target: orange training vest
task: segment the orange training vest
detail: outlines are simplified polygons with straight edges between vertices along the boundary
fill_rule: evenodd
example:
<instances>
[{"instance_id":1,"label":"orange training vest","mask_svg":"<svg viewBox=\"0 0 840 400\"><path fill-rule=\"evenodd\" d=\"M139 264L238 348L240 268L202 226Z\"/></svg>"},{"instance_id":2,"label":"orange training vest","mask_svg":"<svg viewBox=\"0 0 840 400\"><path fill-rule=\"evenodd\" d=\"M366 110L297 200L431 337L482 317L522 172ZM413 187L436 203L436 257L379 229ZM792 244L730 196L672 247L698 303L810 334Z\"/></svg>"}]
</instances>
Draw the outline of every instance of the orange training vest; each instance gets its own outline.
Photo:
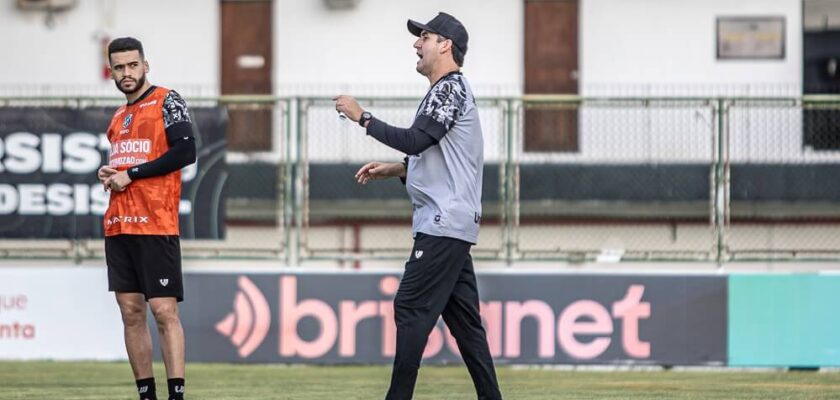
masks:
<instances>
[{"instance_id":1,"label":"orange training vest","mask_svg":"<svg viewBox=\"0 0 840 400\"><path fill-rule=\"evenodd\" d=\"M179 170L165 175L134 180L121 192L111 191L109 206L104 218L105 237L123 234L150 235L179 235L178 215L181 191L181 172ZM133 166L153 160L164 154L169 149L163 116L163 103L170 89L156 87L152 93L142 100L130 105L122 105L114 114L106 135L111 145L109 165L120 171L126 170Z\"/></svg>"}]
</instances>

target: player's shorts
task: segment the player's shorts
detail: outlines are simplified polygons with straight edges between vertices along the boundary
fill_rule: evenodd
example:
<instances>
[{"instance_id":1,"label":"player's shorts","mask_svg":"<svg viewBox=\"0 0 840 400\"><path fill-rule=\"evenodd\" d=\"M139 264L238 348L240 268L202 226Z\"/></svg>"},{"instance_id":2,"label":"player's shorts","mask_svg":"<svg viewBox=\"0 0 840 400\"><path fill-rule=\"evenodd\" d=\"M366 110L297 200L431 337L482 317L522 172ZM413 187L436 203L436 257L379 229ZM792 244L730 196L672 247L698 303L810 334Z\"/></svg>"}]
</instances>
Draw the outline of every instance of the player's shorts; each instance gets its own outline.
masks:
<instances>
[{"instance_id":1,"label":"player's shorts","mask_svg":"<svg viewBox=\"0 0 840 400\"><path fill-rule=\"evenodd\" d=\"M183 301L183 279L182 275L180 241L178 236L148 235L134 235L122 234L105 237L105 250L109 287L109 291L124 293L143 293L146 299L161 297L176 297L178 302Z\"/></svg>"}]
</instances>

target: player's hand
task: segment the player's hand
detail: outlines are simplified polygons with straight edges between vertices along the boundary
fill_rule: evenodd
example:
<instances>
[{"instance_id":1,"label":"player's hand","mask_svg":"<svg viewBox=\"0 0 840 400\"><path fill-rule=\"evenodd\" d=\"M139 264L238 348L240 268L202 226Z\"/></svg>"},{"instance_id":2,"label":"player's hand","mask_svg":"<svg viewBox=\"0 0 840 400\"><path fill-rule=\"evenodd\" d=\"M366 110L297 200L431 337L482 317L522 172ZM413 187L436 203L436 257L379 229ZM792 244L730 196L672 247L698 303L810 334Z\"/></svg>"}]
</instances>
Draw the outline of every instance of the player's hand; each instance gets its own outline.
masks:
<instances>
[{"instance_id":1,"label":"player's hand","mask_svg":"<svg viewBox=\"0 0 840 400\"><path fill-rule=\"evenodd\" d=\"M340 95L333 98L332 100L335 101L335 107L336 111L343 113L354 122L358 122L361 117L363 110L356 100L353 97L345 95Z\"/></svg>"},{"instance_id":2,"label":"player's hand","mask_svg":"<svg viewBox=\"0 0 840 400\"><path fill-rule=\"evenodd\" d=\"M107 178L104 183L106 187L114 191L121 192L125 190L128 185L132 182L131 178L128 176L127 171L119 171Z\"/></svg>"},{"instance_id":3,"label":"player's hand","mask_svg":"<svg viewBox=\"0 0 840 400\"><path fill-rule=\"evenodd\" d=\"M97 172L97 177L104 187L105 191L111 190L106 183L107 179L118 172L116 169L107 165L102 165Z\"/></svg>"},{"instance_id":4,"label":"player's hand","mask_svg":"<svg viewBox=\"0 0 840 400\"><path fill-rule=\"evenodd\" d=\"M404 176L405 172L404 164L400 163L383 163L374 161L366 164L359 169L355 175L355 178L359 184L365 184L372 180L385 179L391 177Z\"/></svg>"}]
</instances>

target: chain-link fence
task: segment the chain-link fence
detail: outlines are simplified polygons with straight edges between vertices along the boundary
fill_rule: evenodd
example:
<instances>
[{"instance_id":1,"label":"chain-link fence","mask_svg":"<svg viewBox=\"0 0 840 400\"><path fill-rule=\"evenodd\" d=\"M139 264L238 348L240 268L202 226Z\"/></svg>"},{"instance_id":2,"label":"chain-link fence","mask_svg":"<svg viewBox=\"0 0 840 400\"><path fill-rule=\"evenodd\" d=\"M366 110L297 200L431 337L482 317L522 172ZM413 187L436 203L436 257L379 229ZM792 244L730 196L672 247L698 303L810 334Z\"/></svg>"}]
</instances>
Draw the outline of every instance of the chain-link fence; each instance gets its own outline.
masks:
<instances>
[{"instance_id":1,"label":"chain-link fence","mask_svg":"<svg viewBox=\"0 0 840 400\"><path fill-rule=\"evenodd\" d=\"M291 153L294 149L289 146L292 135L292 108L290 100L268 96L223 96L216 105L226 115L225 140L228 149L223 160L226 177L223 183L223 194L225 198L224 215L225 236L221 240L214 238L186 240L183 245L185 256L208 257L262 258L287 260L290 238L292 183Z\"/></svg>"},{"instance_id":2,"label":"chain-link fence","mask_svg":"<svg viewBox=\"0 0 840 400\"><path fill-rule=\"evenodd\" d=\"M361 127L348 119L340 119L333 104L328 98L306 98L299 102L300 141L302 197L300 257L314 259L337 258L349 261L365 258L404 258L411 246L411 205L403 187L398 180L371 182L364 186L355 183L354 174L369 161L401 162L405 156L367 136ZM505 158L506 108L508 101L503 99L479 100L480 115L485 143L485 174L483 196L483 227L474 254L480 258L499 258L502 254L502 230L499 223L503 203L499 194L500 184L499 166ZM421 99L407 98L361 98L361 104L378 118L396 126L409 127Z\"/></svg>"},{"instance_id":3,"label":"chain-link fence","mask_svg":"<svg viewBox=\"0 0 840 400\"><path fill-rule=\"evenodd\" d=\"M514 257L529 259L562 259L582 261L632 259L709 259L714 253L716 239L713 215L714 172L716 156L716 102L706 99L583 99L575 97L529 96L514 114L524 119L518 126L514 140L515 191Z\"/></svg>"},{"instance_id":4,"label":"chain-link fence","mask_svg":"<svg viewBox=\"0 0 840 400\"><path fill-rule=\"evenodd\" d=\"M522 260L608 261L629 260L683 260L722 261L750 259L840 259L840 192L830 180L840 171L840 98L794 98L586 98L574 96L526 96L522 98L483 98L478 103L485 142L482 231L473 253L477 258L513 262ZM217 98L188 98L196 122L199 151L198 166L184 172L182 243L185 257L274 259L291 266L320 259L355 264L362 260L403 259L410 249L411 205L399 180L357 184L352 175L368 161L400 161L405 156L367 137L360 126L339 118L329 98L225 96ZM102 258L101 221L108 195L96 184L95 169L107 159L108 145L103 133L120 98L0 98L0 177L1 257L11 258ZM396 126L410 126L420 98L360 98L361 104L379 118Z\"/></svg>"},{"instance_id":5,"label":"chain-link fence","mask_svg":"<svg viewBox=\"0 0 840 400\"><path fill-rule=\"evenodd\" d=\"M726 108L724 137L727 142L726 167L727 199L730 206L726 208L725 242L727 255L735 259L837 259L840 253L840 190L833 182L840 173L840 102L833 98L810 97L803 99L732 99L724 102Z\"/></svg>"}]
</instances>

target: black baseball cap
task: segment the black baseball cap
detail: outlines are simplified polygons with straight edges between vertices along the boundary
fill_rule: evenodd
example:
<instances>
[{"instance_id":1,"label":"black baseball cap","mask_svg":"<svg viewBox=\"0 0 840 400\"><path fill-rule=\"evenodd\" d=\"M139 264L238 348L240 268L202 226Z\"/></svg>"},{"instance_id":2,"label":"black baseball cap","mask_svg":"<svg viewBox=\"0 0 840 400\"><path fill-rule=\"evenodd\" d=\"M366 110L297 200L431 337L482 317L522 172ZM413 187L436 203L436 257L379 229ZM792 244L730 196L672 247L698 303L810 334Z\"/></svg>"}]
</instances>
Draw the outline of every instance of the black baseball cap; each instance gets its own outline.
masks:
<instances>
[{"instance_id":1,"label":"black baseball cap","mask_svg":"<svg viewBox=\"0 0 840 400\"><path fill-rule=\"evenodd\" d=\"M423 30L441 35L453 41L454 45L458 47L462 52L466 53L468 44L469 36L463 24L451 15L440 11L432 20L425 24L409 19L407 22L409 32L416 36L420 36Z\"/></svg>"}]
</instances>

